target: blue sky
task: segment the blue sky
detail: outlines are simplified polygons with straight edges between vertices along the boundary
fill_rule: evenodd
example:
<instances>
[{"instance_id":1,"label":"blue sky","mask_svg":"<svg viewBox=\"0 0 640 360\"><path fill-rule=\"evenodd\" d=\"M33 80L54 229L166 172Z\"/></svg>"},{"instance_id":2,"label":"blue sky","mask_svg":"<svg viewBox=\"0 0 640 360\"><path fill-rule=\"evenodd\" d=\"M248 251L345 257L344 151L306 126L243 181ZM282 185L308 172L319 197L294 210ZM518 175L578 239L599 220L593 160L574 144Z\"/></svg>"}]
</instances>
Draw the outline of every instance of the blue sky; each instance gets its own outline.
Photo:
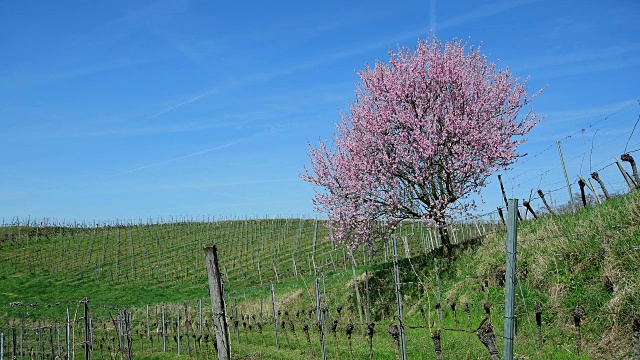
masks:
<instances>
[{"instance_id":1,"label":"blue sky","mask_svg":"<svg viewBox=\"0 0 640 360\"><path fill-rule=\"evenodd\" d=\"M48 218L69 221L214 216L235 217L313 215L312 187L297 177L307 160L307 143L330 138L335 123L354 97L356 72L377 59L388 60L388 51L402 44L414 48L418 37L425 38L431 30L440 40L465 39L521 78L529 77L528 88L532 92L549 85L533 105L546 118L532 133L520 152L530 154L503 175L509 196L528 198L531 189L561 189L564 185L555 140L561 140L572 183L598 166L608 164L625 150L640 149L640 128L629 136L640 112L640 4L636 1L409 1L235 2L187 0L65 2L0 0L0 215L5 221ZM501 201L495 179L482 194L486 203L478 211L492 211ZM611 187L625 187L611 165L601 172ZM553 201L567 201L566 189L555 191Z\"/></svg>"}]
</instances>

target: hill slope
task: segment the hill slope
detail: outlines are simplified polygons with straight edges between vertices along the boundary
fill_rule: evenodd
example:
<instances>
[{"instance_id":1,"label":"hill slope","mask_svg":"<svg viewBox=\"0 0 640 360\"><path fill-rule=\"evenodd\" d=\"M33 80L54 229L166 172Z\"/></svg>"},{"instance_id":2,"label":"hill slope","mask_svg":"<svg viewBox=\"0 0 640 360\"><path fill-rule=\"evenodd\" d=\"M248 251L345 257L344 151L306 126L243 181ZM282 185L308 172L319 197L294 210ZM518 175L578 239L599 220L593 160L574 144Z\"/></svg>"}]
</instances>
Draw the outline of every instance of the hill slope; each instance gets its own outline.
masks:
<instances>
[{"instance_id":1,"label":"hill slope","mask_svg":"<svg viewBox=\"0 0 640 360\"><path fill-rule=\"evenodd\" d=\"M322 240L326 229L309 219L246 219L230 221L88 226L17 225L0 228L0 254L4 264L0 269L0 328L6 329L21 322L62 321L68 308L77 308L77 301L89 296L94 318L105 318L103 331L109 335L109 317L122 307L132 310L140 337L134 345L139 358L173 358L171 354L158 351L158 304L168 305L184 330L201 336L207 332L207 321L186 323L179 316L179 303L191 312L192 319L206 313L198 299L207 304L208 291L202 249L205 243L217 242L222 256L231 326L238 338L232 349L235 354L249 358L306 358L320 349L319 331L314 327L315 283L321 284L320 299L328 321L326 338L330 353L367 359L371 350L377 358L394 358L398 350L386 327L396 320L396 297L390 244L377 243L371 248L361 248L354 257ZM515 352L522 358L632 358L632 323L640 311L640 193L636 191L598 206L560 217L544 217L522 223L518 232L517 333ZM445 259L436 256L434 232L418 223L404 225L398 237L399 264L409 358L422 354L434 355L432 337L440 329L443 355L449 358L485 358L488 354L473 332L488 314L501 346L503 301L504 233L489 225L458 227L459 243L453 257ZM277 350L271 307L271 282L282 322L287 345ZM373 339L366 335L366 318L378 324ZM437 271L441 301L439 308L434 258L438 258ZM345 329L353 323L355 332L347 337ZM151 319L144 312L147 304L153 308ZM319 267L319 278L313 275L313 262ZM178 328L166 329L168 335L177 334ZM13 301L23 303L22 307L9 306ZM149 333L155 326L156 339ZM330 331L333 320L337 331Z\"/></svg>"}]
</instances>

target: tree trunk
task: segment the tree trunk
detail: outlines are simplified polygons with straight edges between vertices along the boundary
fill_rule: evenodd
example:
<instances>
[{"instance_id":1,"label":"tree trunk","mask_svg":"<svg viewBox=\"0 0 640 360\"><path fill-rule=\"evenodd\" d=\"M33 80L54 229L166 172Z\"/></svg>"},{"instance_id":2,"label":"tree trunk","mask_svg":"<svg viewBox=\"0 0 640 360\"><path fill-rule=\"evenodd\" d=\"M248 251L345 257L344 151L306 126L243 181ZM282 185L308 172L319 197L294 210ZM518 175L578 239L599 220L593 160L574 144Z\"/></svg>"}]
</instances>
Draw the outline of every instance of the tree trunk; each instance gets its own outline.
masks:
<instances>
[{"instance_id":1,"label":"tree trunk","mask_svg":"<svg viewBox=\"0 0 640 360\"><path fill-rule=\"evenodd\" d=\"M490 321L486 321L480 328L478 328L476 332L479 339L482 343L487 349L492 359L493 360L500 360L498 350L496 343L496 339L494 331L493 333L493 328Z\"/></svg>"},{"instance_id":2,"label":"tree trunk","mask_svg":"<svg viewBox=\"0 0 640 360\"><path fill-rule=\"evenodd\" d=\"M442 246L444 250L444 254L445 256L449 256L451 254L452 248L448 230L445 221L441 220L436 221L441 241Z\"/></svg>"},{"instance_id":3,"label":"tree trunk","mask_svg":"<svg viewBox=\"0 0 640 360\"><path fill-rule=\"evenodd\" d=\"M583 204L583 207L587 208L587 203L585 191L584 189L586 185L586 183L581 177L578 182L578 184L580 188L581 195L581 199Z\"/></svg>"},{"instance_id":4,"label":"tree trunk","mask_svg":"<svg viewBox=\"0 0 640 360\"><path fill-rule=\"evenodd\" d=\"M600 186L606 199L609 199L610 197L608 191L607 191L603 182L600 178L598 173L597 172L593 172L591 175L591 176Z\"/></svg>"}]
</instances>

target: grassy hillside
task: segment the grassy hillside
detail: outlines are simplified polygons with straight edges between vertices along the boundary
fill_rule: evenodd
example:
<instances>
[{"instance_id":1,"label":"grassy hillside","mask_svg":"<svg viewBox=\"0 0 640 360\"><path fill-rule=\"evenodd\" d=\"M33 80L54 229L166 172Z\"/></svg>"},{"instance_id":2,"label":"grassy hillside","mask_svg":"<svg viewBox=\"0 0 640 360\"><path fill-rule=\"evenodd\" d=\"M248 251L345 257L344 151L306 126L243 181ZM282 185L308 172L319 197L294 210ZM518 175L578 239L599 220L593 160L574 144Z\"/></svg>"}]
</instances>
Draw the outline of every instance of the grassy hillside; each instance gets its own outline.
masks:
<instances>
[{"instance_id":1,"label":"grassy hillside","mask_svg":"<svg viewBox=\"0 0 640 360\"><path fill-rule=\"evenodd\" d=\"M208 243L217 243L225 280L229 285L247 287L274 282L279 283L310 276L313 272L312 257L317 265L336 270L351 267L351 262L342 248L323 240L327 234L327 230L321 221L316 223L313 219L245 219L198 222L183 222L148 224L88 224L64 226L42 224L12 225L0 227L0 251L5 264L0 270L3 286L0 290L0 304L15 302L48 304L72 301L88 296L103 305L136 306L163 301L176 301L207 296L203 246ZM406 250L410 256L431 250L436 245L434 232L417 223L404 225L399 233L406 239ZM361 248L356 255L358 264L377 263L390 260L389 244L377 244L374 250ZM455 228L460 240L464 236L476 236L477 231L486 231L478 227Z\"/></svg>"},{"instance_id":2,"label":"grassy hillside","mask_svg":"<svg viewBox=\"0 0 640 360\"><path fill-rule=\"evenodd\" d=\"M329 358L369 358L372 349L375 358L394 359L399 351L389 327L396 319L396 300L390 243L378 243L370 248L360 248L352 258L340 248L321 240L327 233L323 225L309 219L248 219L199 222L188 221L165 224L126 224L59 226L20 224L0 228L0 254L4 265L0 269L0 328L6 331L12 326L65 322L67 308L76 319L82 316L78 300L88 296L95 330L94 358L106 358L119 352L112 318L123 307L133 312L134 358L177 358L178 338L182 339L182 357L190 350L194 358L213 354L211 329L207 282L202 249L205 243L217 243L222 259L233 353L240 358L303 359L321 353L320 335L316 325L313 261L318 267L323 314L328 318L326 326L326 350ZM640 195L637 191L563 217L545 217L521 223L518 234L517 331L515 350L520 358L632 358L632 321L640 312ZM488 358L488 353L474 331L491 310L489 316L501 350L502 316L504 309L504 233L487 224L460 226L453 231L459 244L451 258L439 258L432 250L436 245L434 232L418 223L404 225L397 239L408 358L435 357L432 336L440 330L444 358ZM159 338L161 304L166 310L167 353L162 353ZM271 300L271 281L275 292L280 349L277 349ZM438 257L442 321L438 317L436 276L433 257ZM367 334L367 317L376 324L372 339ZM580 319L579 339L574 314L577 306L584 310L575 313ZM351 323L355 327L350 336L346 330ZM8 306L17 301L24 306Z\"/></svg>"}]
</instances>

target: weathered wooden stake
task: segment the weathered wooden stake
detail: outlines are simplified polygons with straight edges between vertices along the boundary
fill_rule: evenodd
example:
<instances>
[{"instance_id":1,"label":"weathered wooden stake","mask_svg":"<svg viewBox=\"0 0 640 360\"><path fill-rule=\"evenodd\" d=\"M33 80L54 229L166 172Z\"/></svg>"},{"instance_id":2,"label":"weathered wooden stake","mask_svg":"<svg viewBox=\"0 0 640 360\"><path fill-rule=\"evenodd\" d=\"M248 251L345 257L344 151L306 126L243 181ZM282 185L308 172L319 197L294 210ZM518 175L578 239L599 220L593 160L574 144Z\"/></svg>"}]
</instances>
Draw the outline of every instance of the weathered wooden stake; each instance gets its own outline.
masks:
<instances>
[{"instance_id":1,"label":"weathered wooden stake","mask_svg":"<svg viewBox=\"0 0 640 360\"><path fill-rule=\"evenodd\" d=\"M190 324L188 308L188 301L184 301L185 313L185 328L187 344L188 356L191 356L191 351L190 336L189 332Z\"/></svg>"},{"instance_id":2,"label":"weathered wooden stake","mask_svg":"<svg viewBox=\"0 0 640 360\"><path fill-rule=\"evenodd\" d=\"M176 339L177 343L177 351L178 355L181 355L181 344L180 325L180 309L178 305L176 311L177 318L176 323L177 335L175 339Z\"/></svg>"},{"instance_id":3,"label":"weathered wooden stake","mask_svg":"<svg viewBox=\"0 0 640 360\"><path fill-rule=\"evenodd\" d=\"M149 316L149 306L147 303L146 308L146 336L148 340L150 337L150 333Z\"/></svg>"},{"instance_id":4,"label":"weathered wooden stake","mask_svg":"<svg viewBox=\"0 0 640 360\"><path fill-rule=\"evenodd\" d=\"M556 142L563 171L565 179L569 194L570 202L570 206L571 212L575 212L574 205L574 201L572 192L571 188L571 184L568 177L565 164L563 157L561 146L559 140L556 141Z\"/></svg>"},{"instance_id":5,"label":"weathered wooden stake","mask_svg":"<svg viewBox=\"0 0 640 360\"><path fill-rule=\"evenodd\" d=\"M537 214L536 214L531 206L529 201L525 200L524 199L523 204L532 215L535 218L533 219L537 219Z\"/></svg>"},{"instance_id":6,"label":"weathered wooden stake","mask_svg":"<svg viewBox=\"0 0 640 360\"><path fill-rule=\"evenodd\" d=\"M633 180L628 174L621 163L619 159L616 158L616 164L630 189L630 190L634 190L636 187Z\"/></svg>"},{"instance_id":7,"label":"weathered wooden stake","mask_svg":"<svg viewBox=\"0 0 640 360\"><path fill-rule=\"evenodd\" d=\"M497 210L503 226L506 226L506 223L504 217L503 211L501 207L498 207Z\"/></svg>"},{"instance_id":8,"label":"weathered wooden stake","mask_svg":"<svg viewBox=\"0 0 640 360\"><path fill-rule=\"evenodd\" d=\"M508 205L507 198L506 194L502 180L500 173L497 177L498 177L498 179L505 206L507 209Z\"/></svg>"},{"instance_id":9,"label":"weathered wooden stake","mask_svg":"<svg viewBox=\"0 0 640 360\"><path fill-rule=\"evenodd\" d=\"M133 358L132 353L133 351L131 330L132 316L131 312L124 310L125 327L126 339L126 344L127 358L128 360L132 360Z\"/></svg>"},{"instance_id":10,"label":"weathered wooden stake","mask_svg":"<svg viewBox=\"0 0 640 360\"><path fill-rule=\"evenodd\" d=\"M273 283L271 280L270 285L272 301L272 311L274 328L276 341L276 345L277 349L280 349L279 335L278 328L278 320L276 303L274 287Z\"/></svg>"},{"instance_id":11,"label":"weathered wooden stake","mask_svg":"<svg viewBox=\"0 0 640 360\"><path fill-rule=\"evenodd\" d=\"M324 328L323 313L321 305L320 286L319 278L318 273L318 269L319 268L315 267L315 291L316 305L315 312L316 310L317 327L320 333L321 338L322 358L324 360L326 360L326 344Z\"/></svg>"},{"instance_id":12,"label":"weathered wooden stake","mask_svg":"<svg viewBox=\"0 0 640 360\"><path fill-rule=\"evenodd\" d=\"M229 360L231 355L224 303L222 282L220 273L217 253L217 249L215 245L206 245L204 249L205 253L205 264L207 271L209 282L210 295L212 303L213 321L217 344L218 356L218 360Z\"/></svg>"},{"instance_id":13,"label":"weathered wooden stake","mask_svg":"<svg viewBox=\"0 0 640 360\"><path fill-rule=\"evenodd\" d=\"M501 175L498 175L498 178L505 205L506 206L508 212L508 202L506 194L502 180ZM518 219L522 220L522 218L518 209L517 213Z\"/></svg>"},{"instance_id":14,"label":"weathered wooden stake","mask_svg":"<svg viewBox=\"0 0 640 360\"><path fill-rule=\"evenodd\" d=\"M163 304L161 307L161 311L162 331L162 351L165 352L166 352L166 334L165 311L165 307Z\"/></svg>"},{"instance_id":15,"label":"weathered wooden stake","mask_svg":"<svg viewBox=\"0 0 640 360\"><path fill-rule=\"evenodd\" d=\"M555 213L551 207L546 200L546 199L542 190L538 188L537 192L541 199L547 210L551 215L555 215Z\"/></svg>"},{"instance_id":16,"label":"weathered wooden stake","mask_svg":"<svg viewBox=\"0 0 640 360\"><path fill-rule=\"evenodd\" d=\"M241 339L240 335L239 322L238 310L237 303L237 299L235 295L234 296L234 303L232 319L233 323L234 330L236 334L237 339L237 343L240 344Z\"/></svg>"}]
</instances>

